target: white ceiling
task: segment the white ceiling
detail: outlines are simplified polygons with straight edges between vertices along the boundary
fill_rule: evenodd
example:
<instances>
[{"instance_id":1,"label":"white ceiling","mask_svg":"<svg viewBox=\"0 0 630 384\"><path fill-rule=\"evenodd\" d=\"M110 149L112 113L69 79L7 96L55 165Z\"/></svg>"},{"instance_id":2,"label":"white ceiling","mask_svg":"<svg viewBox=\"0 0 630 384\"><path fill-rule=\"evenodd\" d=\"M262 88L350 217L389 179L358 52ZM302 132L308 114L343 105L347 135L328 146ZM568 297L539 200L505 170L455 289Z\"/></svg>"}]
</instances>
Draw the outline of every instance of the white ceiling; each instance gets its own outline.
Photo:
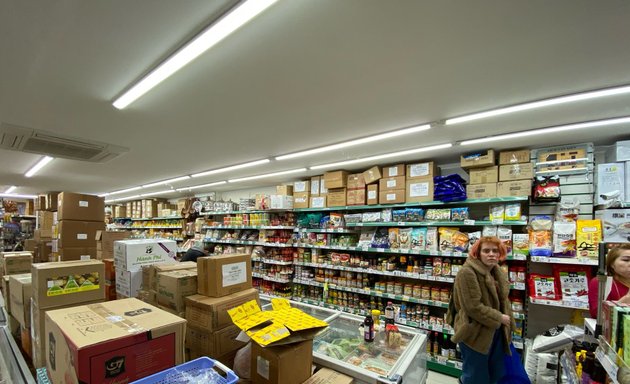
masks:
<instances>
[{"instance_id":1,"label":"white ceiling","mask_svg":"<svg viewBox=\"0 0 630 384\"><path fill-rule=\"evenodd\" d=\"M234 0L106 0L0 0L0 121L128 147L129 153L103 164L57 159L30 180L22 174L39 159L37 155L0 150L0 185L18 185L17 193L35 193L48 190L68 190L101 193L324 145L404 127L533 100L630 83L630 2L621 0L498 0L452 1L406 0L279 0L275 5L124 110L116 110L110 103L125 88L220 14ZM610 117L630 116L630 95L553 107L433 129L401 138L288 161L278 161L225 175L214 175L172 185L179 187L301 167L495 134ZM630 125L527 138L515 143L498 142L492 147L539 146L591 141L604 145L630 134ZM451 163L462 152L484 147L476 146L422 154L393 161L429 158ZM301 178L289 175L285 177L224 185L218 191L261 186ZM366 169L370 164L361 164L349 169ZM310 170L304 176L322 173Z\"/></svg>"}]
</instances>

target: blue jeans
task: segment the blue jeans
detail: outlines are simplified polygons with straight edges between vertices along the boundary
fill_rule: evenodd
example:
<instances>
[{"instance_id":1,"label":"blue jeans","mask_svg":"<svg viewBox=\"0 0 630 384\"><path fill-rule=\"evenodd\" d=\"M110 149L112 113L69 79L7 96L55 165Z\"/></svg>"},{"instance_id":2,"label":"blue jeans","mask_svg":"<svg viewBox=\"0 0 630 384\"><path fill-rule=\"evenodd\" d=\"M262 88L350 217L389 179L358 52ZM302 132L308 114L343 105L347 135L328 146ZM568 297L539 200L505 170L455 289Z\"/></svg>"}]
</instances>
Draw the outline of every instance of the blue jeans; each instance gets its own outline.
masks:
<instances>
[{"instance_id":1,"label":"blue jeans","mask_svg":"<svg viewBox=\"0 0 630 384\"><path fill-rule=\"evenodd\" d=\"M463 343L459 343L463 361L462 374L460 379L463 384L493 384L498 382L504 375L504 359L505 353L503 347L502 327L495 332L491 346L488 354L482 354L470 348Z\"/></svg>"}]
</instances>

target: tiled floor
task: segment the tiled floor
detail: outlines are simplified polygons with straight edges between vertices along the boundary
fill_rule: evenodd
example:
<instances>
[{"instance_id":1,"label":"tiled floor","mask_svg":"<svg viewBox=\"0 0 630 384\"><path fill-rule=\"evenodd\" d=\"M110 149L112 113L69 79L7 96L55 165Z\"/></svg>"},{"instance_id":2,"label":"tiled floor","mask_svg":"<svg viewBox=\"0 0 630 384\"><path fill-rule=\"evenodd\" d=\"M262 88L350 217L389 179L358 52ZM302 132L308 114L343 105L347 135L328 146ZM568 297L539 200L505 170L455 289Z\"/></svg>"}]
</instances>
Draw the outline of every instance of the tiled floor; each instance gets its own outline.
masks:
<instances>
[{"instance_id":1,"label":"tiled floor","mask_svg":"<svg viewBox=\"0 0 630 384\"><path fill-rule=\"evenodd\" d=\"M437 372L429 371L428 378L426 383L429 384L456 384L459 382L456 378L438 373Z\"/></svg>"}]
</instances>

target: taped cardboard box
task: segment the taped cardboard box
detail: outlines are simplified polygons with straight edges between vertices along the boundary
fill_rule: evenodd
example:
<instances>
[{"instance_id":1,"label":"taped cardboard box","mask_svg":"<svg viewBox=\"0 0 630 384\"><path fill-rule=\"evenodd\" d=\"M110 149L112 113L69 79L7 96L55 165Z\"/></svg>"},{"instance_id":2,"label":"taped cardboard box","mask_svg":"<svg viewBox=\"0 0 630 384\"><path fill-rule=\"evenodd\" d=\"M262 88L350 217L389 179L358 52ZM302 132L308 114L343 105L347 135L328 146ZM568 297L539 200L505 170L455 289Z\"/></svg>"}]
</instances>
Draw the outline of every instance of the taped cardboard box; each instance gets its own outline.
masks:
<instances>
[{"instance_id":1,"label":"taped cardboard box","mask_svg":"<svg viewBox=\"0 0 630 384\"><path fill-rule=\"evenodd\" d=\"M405 202L411 203L412 202L426 202L433 201L434 197L434 183L433 178L429 177L424 179L420 178L415 179L407 180L406 185Z\"/></svg>"},{"instance_id":2,"label":"taped cardboard box","mask_svg":"<svg viewBox=\"0 0 630 384\"><path fill-rule=\"evenodd\" d=\"M252 287L251 254L228 254L218 256L202 257L198 258L197 262L198 274L198 293L204 295L212 297L219 297L224 296L248 289Z\"/></svg>"},{"instance_id":3,"label":"taped cardboard box","mask_svg":"<svg viewBox=\"0 0 630 384\"><path fill-rule=\"evenodd\" d=\"M350 189L365 189L366 183L365 184L365 179L363 175L363 173L359 173L355 174L352 174L348 175L347 182L347 188Z\"/></svg>"},{"instance_id":4,"label":"taped cardboard box","mask_svg":"<svg viewBox=\"0 0 630 384\"><path fill-rule=\"evenodd\" d=\"M319 196L320 192L321 176L315 176L310 178L310 194L313 196Z\"/></svg>"},{"instance_id":5,"label":"taped cardboard box","mask_svg":"<svg viewBox=\"0 0 630 384\"><path fill-rule=\"evenodd\" d=\"M136 299L126 299L46 312L46 350L51 358L47 362L46 366L49 377L55 382L108 383L133 381L174 366L184 362L185 320Z\"/></svg>"},{"instance_id":6,"label":"taped cardboard box","mask_svg":"<svg viewBox=\"0 0 630 384\"><path fill-rule=\"evenodd\" d=\"M56 253L57 257L55 261L63 261L84 260L97 259L97 251L96 247L64 247L58 249Z\"/></svg>"},{"instance_id":7,"label":"taped cardboard box","mask_svg":"<svg viewBox=\"0 0 630 384\"><path fill-rule=\"evenodd\" d=\"M45 210L47 211L56 212L58 208L58 198L59 192L49 192L46 194L45 201ZM104 214L104 209L103 212Z\"/></svg>"},{"instance_id":8,"label":"taped cardboard box","mask_svg":"<svg viewBox=\"0 0 630 384\"><path fill-rule=\"evenodd\" d=\"M474 184L495 183L499 181L499 166L489 166L491 167L476 168L470 169L469 174L470 184Z\"/></svg>"},{"instance_id":9,"label":"taped cardboard box","mask_svg":"<svg viewBox=\"0 0 630 384\"><path fill-rule=\"evenodd\" d=\"M190 261L186 262L164 263L155 264L147 266L148 276L148 284L145 289L156 291L158 290L157 281L157 276L159 273L166 272L184 270L193 270L197 273L197 263L195 262Z\"/></svg>"},{"instance_id":10,"label":"taped cardboard box","mask_svg":"<svg viewBox=\"0 0 630 384\"><path fill-rule=\"evenodd\" d=\"M313 340L306 340L304 341L287 345L265 348L255 343L252 344L251 359L251 375L253 384L301 384L311 376L313 358L312 354Z\"/></svg>"},{"instance_id":11,"label":"taped cardboard box","mask_svg":"<svg viewBox=\"0 0 630 384\"><path fill-rule=\"evenodd\" d=\"M24 251L34 253L38 243L35 239L26 239L24 242Z\"/></svg>"},{"instance_id":12,"label":"taped cardboard box","mask_svg":"<svg viewBox=\"0 0 630 384\"><path fill-rule=\"evenodd\" d=\"M467 199L489 198L493 198L497 196L497 183L484 183L486 184L467 185L466 187Z\"/></svg>"},{"instance_id":13,"label":"taped cardboard box","mask_svg":"<svg viewBox=\"0 0 630 384\"><path fill-rule=\"evenodd\" d=\"M36 229L34 232L34 239L39 242L44 241L49 241L52 239L53 235L52 227L49 229Z\"/></svg>"},{"instance_id":14,"label":"taped cardboard box","mask_svg":"<svg viewBox=\"0 0 630 384\"><path fill-rule=\"evenodd\" d=\"M323 180L325 181L325 185L327 189L344 188L347 186L347 180L349 172L340 170L338 171L325 172L323 176Z\"/></svg>"},{"instance_id":15,"label":"taped cardboard box","mask_svg":"<svg viewBox=\"0 0 630 384\"><path fill-rule=\"evenodd\" d=\"M390 177L379 179L379 190L382 192L388 190L401 190L405 188L405 184L406 180L405 176L398 176L394 177Z\"/></svg>"},{"instance_id":16,"label":"taped cardboard box","mask_svg":"<svg viewBox=\"0 0 630 384\"><path fill-rule=\"evenodd\" d=\"M437 166L435 162L431 161L432 162L426 162L411 164L407 164L406 175L406 179L413 179L437 176L438 172L437 170Z\"/></svg>"},{"instance_id":17,"label":"taped cardboard box","mask_svg":"<svg viewBox=\"0 0 630 384\"><path fill-rule=\"evenodd\" d=\"M493 166L496 163L494 150L489 150L485 151L481 151L465 155L460 156L460 166L463 168L472 168Z\"/></svg>"},{"instance_id":18,"label":"taped cardboard box","mask_svg":"<svg viewBox=\"0 0 630 384\"><path fill-rule=\"evenodd\" d=\"M230 325L214 332L188 326L186 333L186 348L206 356L214 358L220 356L236 351L246 344L236 339L241 331L236 325Z\"/></svg>"},{"instance_id":19,"label":"taped cardboard box","mask_svg":"<svg viewBox=\"0 0 630 384\"><path fill-rule=\"evenodd\" d=\"M32 286L31 273L12 275L11 274L9 284L11 313L18 322L25 328L30 328L31 324L30 301L32 294Z\"/></svg>"},{"instance_id":20,"label":"taped cardboard box","mask_svg":"<svg viewBox=\"0 0 630 384\"><path fill-rule=\"evenodd\" d=\"M102 262L104 263L105 269L104 276L105 280L110 281L115 281L115 271L114 260L112 259L103 259Z\"/></svg>"},{"instance_id":21,"label":"taped cardboard box","mask_svg":"<svg viewBox=\"0 0 630 384\"><path fill-rule=\"evenodd\" d=\"M503 165L499 166L499 181L527 180L531 180L535 176L534 172L534 168L532 163L521 163L515 164Z\"/></svg>"},{"instance_id":22,"label":"taped cardboard box","mask_svg":"<svg viewBox=\"0 0 630 384\"><path fill-rule=\"evenodd\" d=\"M309 207L312 208L323 208L327 207L327 196L325 195L323 196L311 197Z\"/></svg>"},{"instance_id":23,"label":"taped cardboard box","mask_svg":"<svg viewBox=\"0 0 630 384\"><path fill-rule=\"evenodd\" d=\"M375 166L363 172L363 176L366 184L371 184L379 180L382 176L381 170L379 166Z\"/></svg>"},{"instance_id":24,"label":"taped cardboard box","mask_svg":"<svg viewBox=\"0 0 630 384\"><path fill-rule=\"evenodd\" d=\"M538 150L537 153L536 163L538 163L537 170L548 174L552 171L563 170L569 170L577 168L584 167L584 162L587 161L587 154L585 148L578 148L571 146L566 146L551 150ZM580 161L575 161L578 159L584 159ZM540 164L541 163L550 163L548 164Z\"/></svg>"},{"instance_id":25,"label":"taped cardboard box","mask_svg":"<svg viewBox=\"0 0 630 384\"><path fill-rule=\"evenodd\" d=\"M316 373L302 384L354 384L354 378L325 367L323 367L316 372Z\"/></svg>"},{"instance_id":26,"label":"taped cardboard box","mask_svg":"<svg viewBox=\"0 0 630 384\"><path fill-rule=\"evenodd\" d=\"M335 189L329 189L326 198L326 202L328 207L347 206L347 188L337 188Z\"/></svg>"},{"instance_id":27,"label":"taped cardboard box","mask_svg":"<svg viewBox=\"0 0 630 384\"><path fill-rule=\"evenodd\" d=\"M142 282L142 271L135 271L131 272L122 270L122 271L117 270L115 283L117 296L121 295L128 298L137 297L138 292L141 288Z\"/></svg>"},{"instance_id":28,"label":"taped cardboard box","mask_svg":"<svg viewBox=\"0 0 630 384\"><path fill-rule=\"evenodd\" d=\"M68 220L85 221L104 222L104 215L105 209L104 202L104 198L92 195L81 194L69 192L61 192L58 196L57 219L59 221Z\"/></svg>"},{"instance_id":29,"label":"taped cardboard box","mask_svg":"<svg viewBox=\"0 0 630 384\"><path fill-rule=\"evenodd\" d=\"M116 269L128 271L140 271L142 266L144 265L168 262L174 264L177 250L177 245L175 241L162 239L138 239L136 240L123 240L114 242L114 257Z\"/></svg>"},{"instance_id":30,"label":"taped cardboard box","mask_svg":"<svg viewBox=\"0 0 630 384\"><path fill-rule=\"evenodd\" d=\"M276 193L277 195L281 195L292 196L293 194L293 185L279 185L281 186L276 186Z\"/></svg>"},{"instance_id":31,"label":"taped cardboard box","mask_svg":"<svg viewBox=\"0 0 630 384\"><path fill-rule=\"evenodd\" d=\"M270 195L270 209L294 209L294 197L287 195Z\"/></svg>"},{"instance_id":32,"label":"taped cardboard box","mask_svg":"<svg viewBox=\"0 0 630 384\"><path fill-rule=\"evenodd\" d=\"M114 242L116 241L128 239L132 236L130 231L97 231L96 234L95 239L97 243L97 249L101 250L105 254L109 254L104 258L112 258L114 249Z\"/></svg>"},{"instance_id":33,"label":"taped cardboard box","mask_svg":"<svg viewBox=\"0 0 630 384\"><path fill-rule=\"evenodd\" d=\"M89 261L77 261L57 262L33 264L32 269L32 278L33 298L37 306L41 309L105 299L104 265L101 261L95 260Z\"/></svg>"},{"instance_id":34,"label":"taped cardboard box","mask_svg":"<svg viewBox=\"0 0 630 384\"><path fill-rule=\"evenodd\" d=\"M50 261L50 259L52 252L52 240L47 241L39 241L33 258L33 262L46 262Z\"/></svg>"},{"instance_id":35,"label":"taped cardboard box","mask_svg":"<svg viewBox=\"0 0 630 384\"><path fill-rule=\"evenodd\" d=\"M179 270L181 271L161 272L157 274L157 283L158 287L157 294L157 301L159 305L169 308L177 313L181 313L185 311L185 297L197 294L197 271L185 270Z\"/></svg>"},{"instance_id":36,"label":"taped cardboard box","mask_svg":"<svg viewBox=\"0 0 630 384\"><path fill-rule=\"evenodd\" d=\"M405 176L406 168L407 167L403 164L400 164L391 166L383 167L382 169L382 173L384 178L390 178L394 177Z\"/></svg>"},{"instance_id":37,"label":"taped cardboard box","mask_svg":"<svg viewBox=\"0 0 630 384\"><path fill-rule=\"evenodd\" d=\"M406 192L403 188L399 190L392 190L380 191L379 196L379 204L396 204L405 202L405 198Z\"/></svg>"},{"instance_id":38,"label":"taped cardboard box","mask_svg":"<svg viewBox=\"0 0 630 384\"><path fill-rule=\"evenodd\" d=\"M294 192L294 208L298 209L301 208L308 208L309 206L310 194L307 192Z\"/></svg>"},{"instance_id":39,"label":"taped cardboard box","mask_svg":"<svg viewBox=\"0 0 630 384\"><path fill-rule=\"evenodd\" d=\"M259 302L259 295L257 289L251 288L236 293L218 298L209 297L202 295L193 295L185 298L186 304L186 316L189 326L210 331L218 330L232 324L231 318L228 314L228 310L239 306L245 303L253 300Z\"/></svg>"},{"instance_id":40,"label":"taped cardboard box","mask_svg":"<svg viewBox=\"0 0 630 384\"><path fill-rule=\"evenodd\" d=\"M6 310L8 314L11 314L10 297L10 276L8 275L4 275L6 276L2 276L2 292Z\"/></svg>"},{"instance_id":41,"label":"taped cardboard box","mask_svg":"<svg viewBox=\"0 0 630 384\"><path fill-rule=\"evenodd\" d=\"M293 190L294 194L297 192L303 193L307 193L310 192L310 181L306 180L307 181L297 181L293 183Z\"/></svg>"},{"instance_id":42,"label":"taped cardboard box","mask_svg":"<svg viewBox=\"0 0 630 384\"><path fill-rule=\"evenodd\" d=\"M366 201L367 205L374 205L378 204L379 198L379 193L378 184L372 184L367 186Z\"/></svg>"},{"instance_id":43,"label":"taped cardboard box","mask_svg":"<svg viewBox=\"0 0 630 384\"><path fill-rule=\"evenodd\" d=\"M8 275L25 273L30 272L33 258L31 252L16 252L12 253L6 252L1 256L0 265L1 265L0 272L3 275Z\"/></svg>"},{"instance_id":44,"label":"taped cardboard box","mask_svg":"<svg viewBox=\"0 0 630 384\"><path fill-rule=\"evenodd\" d=\"M125 206L116 206L114 207L113 216L115 218L124 218L128 217L127 215L127 211Z\"/></svg>"},{"instance_id":45,"label":"taped cardboard box","mask_svg":"<svg viewBox=\"0 0 630 384\"><path fill-rule=\"evenodd\" d=\"M346 204L349 205L365 205L366 203L366 191L365 186L364 188L358 189L349 189L347 192L347 199Z\"/></svg>"},{"instance_id":46,"label":"taped cardboard box","mask_svg":"<svg viewBox=\"0 0 630 384\"><path fill-rule=\"evenodd\" d=\"M503 151L499 153L499 165L509 164L520 163L525 163L530 162L530 150L523 149L521 150L515 150Z\"/></svg>"},{"instance_id":47,"label":"taped cardboard box","mask_svg":"<svg viewBox=\"0 0 630 384\"><path fill-rule=\"evenodd\" d=\"M63 221L59 221L57 228L58 232L58 246L61 248L96 248L96 242L95 237L97 231L105 229L105 222L77 221L71 221L65 220Z\"/></svg>"},{"instance_id":48,"label":"taped cardboard box","mask_svg":"<svg viewBox=\"0 0 630 384\"><path fill-rule=\"evenodd\" d=\"M531 180L519 180L513 181L501 182L497 183L497 197L525 196L530 196L531 194L532 185Z\"/></svg>"},{"instance_id":49,"label":"taped cardboard box","mask_svg":"<svg viewBox=\"0 0 630 384\"><path fill-rule=\"evenodd\" d=\"M38 211L37 215L38 217L38 221L39 229L42 229L47 230L51 229L54 224L54 216L53 212L45 211Z\"/></svg>"}]
</instances>

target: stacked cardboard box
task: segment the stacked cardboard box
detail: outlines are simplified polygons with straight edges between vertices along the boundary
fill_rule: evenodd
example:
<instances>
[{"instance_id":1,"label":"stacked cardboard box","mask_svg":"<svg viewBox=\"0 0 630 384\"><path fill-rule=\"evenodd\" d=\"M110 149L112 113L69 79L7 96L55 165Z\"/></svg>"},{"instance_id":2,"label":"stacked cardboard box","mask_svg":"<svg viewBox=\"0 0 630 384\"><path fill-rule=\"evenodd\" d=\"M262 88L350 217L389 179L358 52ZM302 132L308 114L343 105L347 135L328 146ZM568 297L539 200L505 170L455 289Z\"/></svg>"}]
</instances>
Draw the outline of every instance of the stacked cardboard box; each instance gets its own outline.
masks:
<instances>
[{"instance_id":1,"label":"stacked cardboard box","mask_svg":"<svg viewBox=\"0 0 630 384\"><path fill-rule=\"evenodd\" d=\"M11 315L20 323L20 339L22 347L29 357L32 357L31 346L31 323L30 302L32 294L31 273L9 275L9 284Z\"/></svg>"},{"instance_id":2,"label":"stacked cardboard box","mask_svg":"<svg viewBox=\"0 0 630 384\"><path fill-rule=\"evenodd\" d=\"M382 178L381 167L375 166L367 170L362 173L366 186L367 184L366 199L366 203L369 205L375 205L379 203L379 185L377 182Z\"/></svg>"},{"instance_id":3,"label":"stacked cardboard box","mask_svg":"<svg viewBox=\"0 0 630 384\"><path fill-rule=\"evenodd\" d=\"M18 274L30 272L33 258L32 253L23 251L21 252L0 252L0 276Z\"/></svg>"},{"instance_id":4,"label":"stacked cardboard box","mask_svg":"<svg viewBox=\"0 0 630 384\"><path fill-rule=\"evenodd\" d=\"M96 232L95 241L96 239L96 258L100 260L105 259L112 259L114 256L114 243L115 241L127 239L131 237L131 231L120 231L116 232L110 231L100 231L100 230Z\"/></svg>"},{"instance_id":5,"label":"stacked cardboard box","mask_svg":"<svg viewBox=\"0 0 630 384\"><path fill-rule=\"evenodd\" d=\"M496 197L496 192L498 177L498 168L494 166L496 165L495 153L492 149L468 155L462 155L460 158L460 166L465 169L470 169L469 173L470 181L466 187L467 199L484 198L489 198Z\"/></svg>"},{"instance_id":6,"label":"stacked cardboard box","mask_svg":"<svg viewBox=\"0 0 630 384\"><path fill-rule=\"evenodd\" d=\"M427 162L408 164L406 170L406 186L405 201L409 203L414 202L427 202L433 200L434 192L434 177L437 176L437 166L432 160L431 162Z\"/></svg>"},{"instance_id":7,"label":"stacked cardboard box","mask_svg":"<svg viewBox=\"0 0 630 384\"><path fill-rule=\"evenodd\" d=\"M348 175L347 184L347 198L346 205L366 205L366 186L365 179L362 173Z\"/></svg>"},{"instance_id":8,"label":"stacked cardboard box","mask_svg":"<svg viewBox=\"0 0 630 384\"><path fill-rule=\"evenodd\" d=\"M346 199L347 197L347 182L349 173L346 171L334 171L330 172L326 172L320 182L320 188L322 179L327 189L326 198L326 206L330 207L343 206L347 205ZM322 198L321 189L319 198Z\"/></svg>"},{"instance_id":9,"label":"stacked cardboard box","mask_svg":"<svg viewBox=\"0 0 630 384\"><path fill-rule=\"evenodd\" d=\"M393 166L383 167L383 177L379 181L379 204L390 204L405 203L405 198L406 178L405 176L406 168L404 164L400 164Z\"/></svg>"},{"instance_id":10,"label":"stacked cardboard box","mask_svg":"<svg viewBox=\"0 0 630 384\"><path fill-rule=\"evenodd\" d=\"M34 232L34 251L33 249L34 262L44 262L51 261L52 256L53 236L55 213L53 212L41 210L37 212L38 220L38 227ZM45 195L44 198L43 206L45 209Z\"/></svg>"},{"instance_id":11,"label":"stacked cardboard box","mask_svg":"<svg viewBox=\"0 0 630 384\"><path fill-rule=\"evenodd\" d=\"M80 194L69 192L61 192L58 196L58 208L57 217L58 223L56 227L56 241L53 241L53 254L54 260L59 261L79 260L96 259L96 232L105 230L104 217L104 199L97 196Z\"/></svg>"},{"instance_id":12,"label":"stacked cardboard box","mask_svg":"<svg viewBox=\"0 0 630 384\"><path fill-rule=\"evenodd\" d=\"M92 260L84 261L70 261L33 264L32 269L32 289L31 312L32 320L31 331L32 356L34 367L39 368L45 366L48 356L45 352L45 345L46 341L44 325L45 315L47 311L89 303L101 302L105 300L105 265L100 261Z\"/></svg>"},{"instance_id":13,"label":"stacked cardboard box","mask_svg":"<svg viewBox=\"0 0 630 384\"><path fill-rule=\"evenodd\" d=\"M157 274L157 292L156 299L160 308L181 317L185 317L185 297L197 294L197 270L175 270L167 272L161 272Z\"/></svg>"},{"instance_id":14,"label":"stacked cardboard box","mask_svg":"<svg viewBox=\"0 0 630 384\"><path fill-rule=\"evenodd\" d=\"M624 141L618 141L614 144L610 146L606 154L606 161L609 163L617 163L617 166L624 168L623 188L625 191L625 197L621 194L620 199L630 203L630 140L626 140Z\"/></svg>"},{"instance_id":15,"label":"stacked cardboard box","mask_svg":"<svg viewBox=\"0 0 630 384\"><path fill-rule=\"evenodd\" d=\"M116 289L115 266L113 257L108 259L101 259L105 267L104 277L105 291L105 299L108 301L117 300Z\"/></svg>"},{"instance_id":16,"label":"stacked cardboard box","mask_svg":"<svg viewBox=\"0 0 630 384\"><path fill-rule=\"evenodd\" d=\"M527 196L531 195L531 184L535 174L534 166L530 161L530 150L511 150L500 152L499 158L499 181L497 184L497 197L523 196Z\"/></svg>"}]
</instances>

